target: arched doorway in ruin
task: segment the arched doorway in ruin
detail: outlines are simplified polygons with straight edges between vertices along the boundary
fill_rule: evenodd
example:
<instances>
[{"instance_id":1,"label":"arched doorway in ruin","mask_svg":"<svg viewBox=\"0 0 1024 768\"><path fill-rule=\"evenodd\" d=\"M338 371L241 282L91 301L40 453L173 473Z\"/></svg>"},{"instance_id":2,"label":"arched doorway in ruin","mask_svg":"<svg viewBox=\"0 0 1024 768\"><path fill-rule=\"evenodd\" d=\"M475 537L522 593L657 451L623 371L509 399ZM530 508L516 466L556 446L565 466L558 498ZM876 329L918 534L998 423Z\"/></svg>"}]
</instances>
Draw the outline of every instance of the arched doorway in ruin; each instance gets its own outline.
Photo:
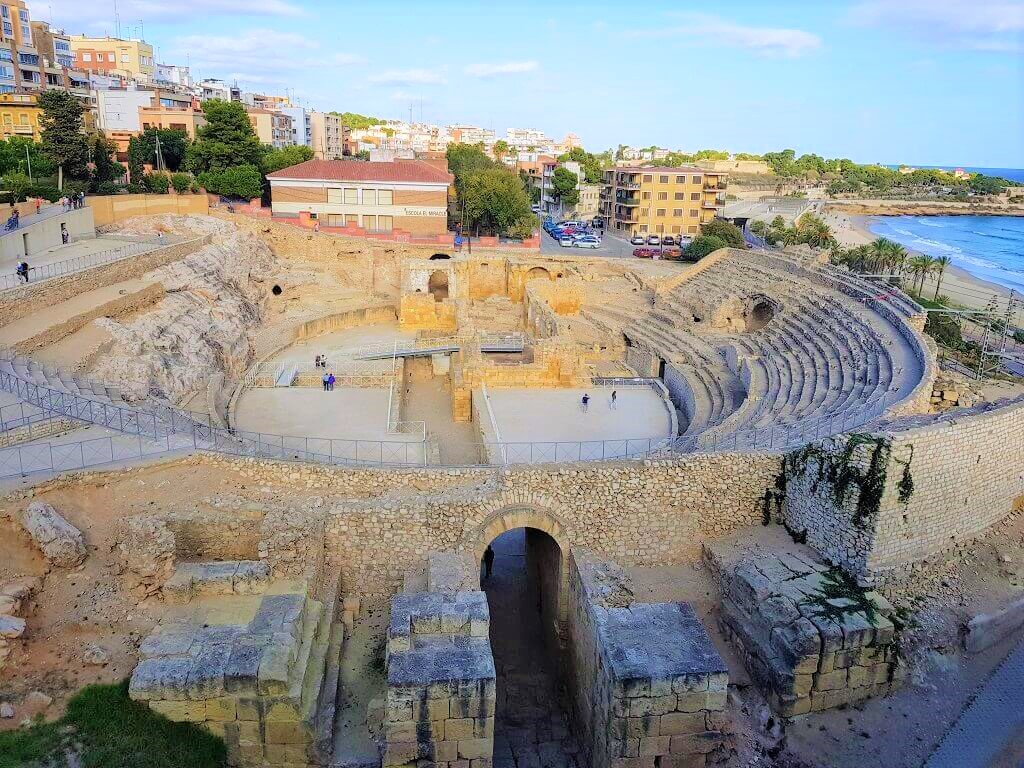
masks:
<instances>
[{"instance_id":1,"label":"arched doorway in ruin","mask_svg":"<svg viewBox=\"0 0 1024 768\"><path fill-rule=\"evenodd\" d=\"M439 270L432 273L428 280L428 290L437 302L447 299L449 295L449 289L448 276L446 272Z\"/></svg>"},{"instance_id":2,"label":"arched doorway in ruin","mask_svg":"<svg viewBox=\"0 0 1024 768\"><path fill-rule=\"evenodd\" d=\"M562 658L561 615L565 607L563 589L568 551L564 547L560 525L548 515L529 508L507 510L492 519L485 526L477 548L481 558L481 589L486 593L490 615L490 641L498 681L499 699L495 715L496 742L514 732L564 734L559 743L566 756L577 753L559 693L564 664ZM546 739L537 739L537 744L523 743L523 751L538 750L536 765L541 765L540 745ZM483 559L489 545L494 554L490 576ZM552 744L543 748L548 751L557 750L560 746ZM549 726L561 722L564 729ZM535 761L523 756L530 765Z\"/></svg>"},{"instance_id":3,"label":"arched doorway in ruin","mask_svg":"<svg viewBox=\"0 0 1024 768\"><path fill-rule=\"evenodd\" d=\"M537 266L530 269L526 274L524 281L525 282L532 280L541 278L551 280L551 274L546 268Z\"/></svg>"},{"instance_id":4,"label":"arched doorway in ruin","mask_svg":"<svg viewBox=\"0 0 1024 768\"><path fill-rule=\"evenodd\" d=\"M443 253L435 253L430 256L428 260L448 260L451 258L450 255Z\"/></svg>"},{"instance_id":5,"label":"arched doorway in ruin","mask_svg":"<svg viewBox=\"0 0 1024 768\"><path fill-rule=\"evenodd\" d=\"M746 324L746 332L753 332L762 329L773 319L775 312L775 308L772 302L764 296L760 297L755 297L753 305L747 317Z\"/></svg>"}]
</instances>

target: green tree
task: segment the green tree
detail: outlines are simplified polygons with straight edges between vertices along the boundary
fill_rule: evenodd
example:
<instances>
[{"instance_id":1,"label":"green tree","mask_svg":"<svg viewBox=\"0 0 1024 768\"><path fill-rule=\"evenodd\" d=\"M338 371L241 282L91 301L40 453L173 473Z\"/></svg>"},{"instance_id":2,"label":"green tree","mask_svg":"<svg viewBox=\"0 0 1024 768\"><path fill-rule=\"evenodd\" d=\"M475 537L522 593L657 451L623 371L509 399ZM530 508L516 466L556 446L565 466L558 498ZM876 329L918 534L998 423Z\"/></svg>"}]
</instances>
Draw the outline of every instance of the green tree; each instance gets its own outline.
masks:
<instances>
[{"instance_id":1,"label":"green tree","mask_svg":"<svg viewBox=\"0 0 1024 768\"><path fill-rule=\"evenodd\" d=\"M206 124L197 130L196 141L188 147L186 156L189 169L198 174L208 171L221 171L237 166L252 166L258 168L266 151L254 131L244 108L240 103L213 99L202 103Z\"/></svg>"},{"instance_id":2,"label":"green tree","mask_svg":"<svg viewBox=\"0 0 1024 768\"><path fill-rule=\"evenodd\" d=\"M449 145L446 152L448 167L453 176L457 195L461 203L463 195L468 179L477 172L494 168L495 164L484 152L481 145L471 145L459 143Z\"/></svg>"},{"instance_id":3,"label":"green tree","mask_svg":"<svg viewBox=\"0 0 1024 768\"><path fill-rule=\"evenodd\" d=\"M171 173L171 183L176 193L180 194L184 194L190 191L194 180L190 174L182 172Z\"/></svg>"},{"instance_id":4,"label":"green tree","mask_svg":"<svg viewBox=\"0 0 1024 768\"><path fill-rule=\"evenodd\" d=\"M475 172L467 178L464 195L464 226L478 234L482 231L493 234L506 234L514 229L522 229L525 220L532 220L529 199L518 176L502 168L491 168Z\"/></svg>"},{"instance_id":5,"label":"green tree","mask_svg":"<svg viewBox=\"0 0 1024 768\"><path fill-rule=\"evenodd\" d=\"M152 172L144 176L142 182L144 188L147 192L155 194L167 194L169 190L171 181L169 175L164 172Z\"/></svg>"},{"instance_id":6,"label":"green tree","mask_svg":"<svg viewBox=\"0 0 1024 768\"><path fill-rule=\"evenodd\" d=\"M83 129L83 107L81 102L69 92L55 89L43 91L38 97L38 103L42 111L40 119L42 149L58 169L58 188L62 189L65 176L71 179L86 180L89 175L87 165L89 157L89 149Z\"/></svg>"},{"instance_id":7,"label":"green tree","mask_svg":"<svg viewBox=\"0 0 1024 768\"><path fill-rule=\"evenodd\" d=\"M556 167L553 172L552 177L552 196L559 200L562 206L571 208L579 202L579 191L577 187L579 180L576 174L563 167Z\"/></svg>"},{"instance_id":8,"label":"green tree","mask_svg":"<svg viewBox=\"0 0 1024 768\"><path fill-rule=\"evenodd\" d=\"M727 243L716 236L712 236L701 234L696 237L682 252L682 258L691 261L698 261L713 252L722 248L727 247Z\"/></svg>"},{"instance_id":9,"label":"green tree","mask_svg":"<svg viewBox=\"0 0 1024 768\"><path fill-rule=\"evenodd\" d=\"M12 202L19 202L25 199L32 184L27 175L19 171L13 171L3 176L2 181L3 187L11 196Z\"/></svg>"},{"instance_id":10,"label":"green tree","mask_svg":"<svg viewBox=\"0 0 1024 768\"><path fill-rule=\"evenodd\" d=\"M278 170L302 163L313 159L314 153L311 148L301 145L294 145L267 151L262 159L261 168L264 174L268 174Z\"/></svg>"},{"instance_id":11,"label":"green tree","mask_svg":"<svg viewBox=\"0 0 1024 768\"><path fill-rule=\"evenodd\" d=\"M240 198L248 200L260 197L263 190L263 178L258 167L251 165L241 165L217 171L208 171L198 175L198 181L210 193L227 197Z\"/></svg>"},{"instance_id":12,"label":"green tree","mask_svg":"<svg viewBox=\"0 0 1024 768\"><path fill-rule=\"evenodd\" d=\"M330 114L339 116L342 125L352 130L366 129L375 125L382 124L384 121L378 118L372 117L350 112L331 112Z\"/></svg>"},{"instance_id":13,"label":"green tree","mask_svg":"<svg viewBox=\"0 0 1024 768\"><path fill-rule=\"evenodd\" d=\"M32 177L45 177L50 176L56 171L56 167L49 157L43 152L42 145L28 137L20 136L13 136L5 140L0 140L0 176L13 171L20 171L27 174L31 165Z\"/></svg>"},{"instance_id":14,"label":"green tree","mask_svg":"<svg viewBox=\"0 0 1024 768\"><path fill-rule=\"evenodd\" d=\"M93 161L92 188L97 189L99 185L118 181L124 174L124 167L115 160L116 144L101 134L98 134L91 139L92 146L91 151Z\"/></svg>"},{"instance_id":15,"label":"green tree","mask_svg":"<svg viewBox=\"0 0 1024 768\"><path fill-rule=\"evenodd\" d=\"M141 133L138 138L144 151L144 162L162 170L174 172L179 170L185 161L190 141L185 130L150 127ZM159 146L159 167L157 152Z\"/></svg>"},{"instance_id":16,"label":"green tree","mask_svg":"<svg viewBox=\"0 0 1024 768\"><path fill-rule=\"evenodd\" d=\"M973 174L968 183L971 190L978 194L992 195L1001 194L1005 188L1010 184L1004 179L978 174Z\"/></svg>"},{"instance_id":17,"label":"green tree","mask_svg":"<svg viewBox=\"0 0 1024 768\"><path fill-rule=\"evenodd\" d=\"M147 152L146 146L140 135L129 137L127 152L127 159L129 179L131 184L141 184L144 173L144 166L146 162Z\"/></svg>"},{"instance_id":18,"label":"green tree","mask_svg":"<svg viewBox=\"0 0 1024 768\"><path fill-rule=\"evenodd\" d=\"M932 269L936 276L936 285L933 300L938 301L940 288L943 276L946 269L951 263L950 257L946 256L940 256L933 259Z\"/></svg>"},{"instance_id":19,"label":"green tree","mask_svg":"<svg viewBox=\"0 0 1024 768\"><path fill-rule=\"evenodd\" d=\"M701 230L701 234L707 236L716 237L731 247L740 248L746 248L746 243L742 231L736 226L730 222L720 219L714 219L702 225Z\"/></svg>"},{"instance_id":20,"label":"green tree","mask_svg":"<svg viewBox=\"0 0 1024 768\"><path fill-rule=\"evenodd\" d=\"M510 151L510 147L507 141L498 139L494 144L492 150L495 160L501 162L504 157L508 155Z\"/></svg>"},{"instance_id":21,"label":"green tree","mask_svg":"<svg viewBox=\"0 0 1024 768\"><path fill-rule=\"evenodd\" d=\"M603 183L603 173L605 165L611 165L610 158L606 159L588 152L580 147L575 147L557 158L559 162L573 161L579 163L583 172L583 180L589 184Z\"/></svg>"}]
</instances>

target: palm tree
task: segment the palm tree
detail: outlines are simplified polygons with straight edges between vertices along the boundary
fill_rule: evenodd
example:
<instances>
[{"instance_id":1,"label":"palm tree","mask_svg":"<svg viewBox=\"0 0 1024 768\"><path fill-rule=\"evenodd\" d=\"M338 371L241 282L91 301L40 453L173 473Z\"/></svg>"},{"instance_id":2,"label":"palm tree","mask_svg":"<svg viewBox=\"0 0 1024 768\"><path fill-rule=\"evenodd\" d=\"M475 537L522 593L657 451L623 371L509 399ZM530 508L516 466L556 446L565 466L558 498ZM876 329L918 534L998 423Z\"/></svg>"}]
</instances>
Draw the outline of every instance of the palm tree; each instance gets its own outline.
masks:
<instances>
[{"instance_id":1,"label":"palm tree","mask_svg":"<svg viewBox=\"0 0 1024 768\"><path fill-rule=\"evenodd\" d=\"M913 257L909 261L909 271L914 277L913 287L918 296L923 293L925 278L930 274L934 267L934 260L928 256L922 255ZM916 288L920 283L920 289Z\"/></svg>"},{"instance_id":2,"label":"palm tree","mask_svg":"<svg viewBox=\"0 0 1024 768\"><path fill-rule=\"evenodd\" d=\"M946 256L935 257L932 266L933 270L936 274L936 286L933 300L937 302L942 279L945 269L950 265L951 261L950 257Z\"/></svg>"},{"instance_id":3,"label":"palm tree","mask_svg":"<svg viewBox=\"0 0 1024 768\"><path fill-rule=\"evenodd\" d=\"M904 247L898 243L892 242L890 249L891 269L899 276L904 270L908 257L908 253Z\"/></svg>"},{"instance_id":4,"label":"palm tree","mask_svg":"<svg viewBox=\"0 0 1024 768\"><path fill-rule=\"evenodd\" d=\"M893 242L883 237L880 237L873 241L869 246L872 256L872 270L876 273L880 273L885 270L885 266L888 262L892 251Z\"/></svg>"}]
</instances>

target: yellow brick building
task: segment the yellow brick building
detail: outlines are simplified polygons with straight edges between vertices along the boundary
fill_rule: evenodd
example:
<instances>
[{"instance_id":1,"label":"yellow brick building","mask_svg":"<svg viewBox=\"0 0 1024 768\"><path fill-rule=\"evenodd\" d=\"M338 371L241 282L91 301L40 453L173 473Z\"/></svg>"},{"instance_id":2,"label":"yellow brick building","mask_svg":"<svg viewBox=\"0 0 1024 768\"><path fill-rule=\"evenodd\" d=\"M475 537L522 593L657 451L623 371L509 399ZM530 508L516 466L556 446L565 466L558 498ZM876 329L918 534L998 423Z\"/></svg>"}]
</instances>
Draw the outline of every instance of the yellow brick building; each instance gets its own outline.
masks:
<instances>
[{"instance_id":1,"label":"yellow brick building","mask_svg":"<svg viewBox=\"0 0 1024 768\"><path fill-rule=\"evenodd\" d=\"M39 141L40 136L40 128L39 119L41 111L34 94L21 94L1 93L0 98L0 136L5 139L15 136L21 136Z\"/></svg>"},{"instance_id":2,"label":"yellow brick building","mask_svg":"<svg viewBox=\"0 0 1024 768\"><path fill-rule=\"evenodd\" d=\"M699 234L701 226L714 218L725 205L727 173L707 171L694 167L655 167L633 166L605 170L604 185L601 194L601 216L605 219L607 229L628 235L641 234L669 234L686 237L693 237Z\"/></svg>"}]
</instances>

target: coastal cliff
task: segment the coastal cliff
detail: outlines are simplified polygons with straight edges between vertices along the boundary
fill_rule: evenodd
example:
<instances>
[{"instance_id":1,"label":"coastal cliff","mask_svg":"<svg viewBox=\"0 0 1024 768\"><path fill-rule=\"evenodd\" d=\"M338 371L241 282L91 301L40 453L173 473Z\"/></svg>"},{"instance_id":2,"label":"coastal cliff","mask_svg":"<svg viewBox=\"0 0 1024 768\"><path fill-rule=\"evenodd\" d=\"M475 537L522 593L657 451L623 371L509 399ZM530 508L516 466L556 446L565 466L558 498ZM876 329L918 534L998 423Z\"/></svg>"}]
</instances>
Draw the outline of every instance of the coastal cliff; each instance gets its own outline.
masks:
<instances>
[{"instance_id":1,"label":"coastal cliff","mask_svg":"<svg viewBox=\"0 0 1024 768\"><path fill-rule=\"evenodd\" d=\"M847 214L871 216L876 215L940 216L963 215L1024 216L1024 204L1000 201L980 202L892 200L884 199L852 199L850 200L830 200L825 205L826 209Z\"/></svg>"}]
</instances>

